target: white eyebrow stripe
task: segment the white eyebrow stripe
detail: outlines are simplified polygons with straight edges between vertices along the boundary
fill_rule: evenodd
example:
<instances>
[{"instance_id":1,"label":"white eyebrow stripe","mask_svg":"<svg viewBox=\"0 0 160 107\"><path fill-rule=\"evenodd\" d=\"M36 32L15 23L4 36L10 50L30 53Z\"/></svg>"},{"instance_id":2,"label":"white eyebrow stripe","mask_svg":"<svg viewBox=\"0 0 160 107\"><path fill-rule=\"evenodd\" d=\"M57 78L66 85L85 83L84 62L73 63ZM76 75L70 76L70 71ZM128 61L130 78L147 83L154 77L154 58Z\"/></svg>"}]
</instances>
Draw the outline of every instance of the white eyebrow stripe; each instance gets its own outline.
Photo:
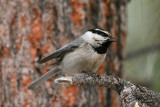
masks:
<instances>
[{"instance_id":1,"label":"white eyebrow stripe","mask_svg":"<svg viewBox=\"0 0 160 107\"><path fill-rule=\"evenodd\" d=\"M110 33L106 31L104 31L100 29L95 28L97 29L94 30L98 30L103 32L107 34L108 35L110 35Z\"/></svg>"}]
</instances>

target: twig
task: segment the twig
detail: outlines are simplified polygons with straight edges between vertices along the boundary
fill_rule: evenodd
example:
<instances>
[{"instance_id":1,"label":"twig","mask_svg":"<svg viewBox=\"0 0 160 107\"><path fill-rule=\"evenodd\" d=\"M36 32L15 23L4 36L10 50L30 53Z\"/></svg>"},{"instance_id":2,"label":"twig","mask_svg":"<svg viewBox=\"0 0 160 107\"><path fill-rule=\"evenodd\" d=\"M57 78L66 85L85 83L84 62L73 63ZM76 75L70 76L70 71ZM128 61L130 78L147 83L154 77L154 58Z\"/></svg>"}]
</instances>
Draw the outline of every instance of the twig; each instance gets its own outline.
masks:
<instances>
[{"instance_id":1,"label":"twig","mask_svg":"<svg viewBox=\"0 0 160 107\"><path fill-rule=\"evenodd\" d=\"M55 79L54 82L62 84L74 85L83 86L104 86L108 88L110 88L118 92L120 96L120 100L123 107L156 107L160 107L160 94L158 93L141 86L133 84L133 83L126 81L114 76L107 76L107 75L99 77L92 78L92 77L85 75L81 76L63 77Z\"/></svg>"}]
</instances>

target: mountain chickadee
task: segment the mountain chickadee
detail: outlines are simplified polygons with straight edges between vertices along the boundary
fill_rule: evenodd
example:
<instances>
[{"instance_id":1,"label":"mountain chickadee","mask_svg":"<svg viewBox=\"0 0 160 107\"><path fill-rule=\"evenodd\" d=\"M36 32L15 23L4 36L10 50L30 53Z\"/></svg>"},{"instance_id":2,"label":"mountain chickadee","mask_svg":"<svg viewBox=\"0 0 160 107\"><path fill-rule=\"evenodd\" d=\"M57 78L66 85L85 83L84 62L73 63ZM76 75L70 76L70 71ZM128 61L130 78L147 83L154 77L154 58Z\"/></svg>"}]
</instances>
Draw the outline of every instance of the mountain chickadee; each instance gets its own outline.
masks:
<instances>
[{"instance_id":1,"label":"mountain chickadee","mask_svg":"<svg viewBox=\"0 0 160 107\"><path fill-rule=\"evenodd\" d=\"M105 59L106 57L107 48L109 47L112 42L114 42L115 37L112 37L110 33L101 29L90 29L81 36L73 41L57 50L50 55L41 60L40 63L43 63L52 59L56 59L56 67L55 67L48 72L43 75L35 81L28 86L29 89L34 89L41 85L41 84L52 76L59 72L66 72L66 73L74 75L75 74L81 73L84 71L89 73L90 72L96 72L99 68Z\"/></svg>"}]
</instances>

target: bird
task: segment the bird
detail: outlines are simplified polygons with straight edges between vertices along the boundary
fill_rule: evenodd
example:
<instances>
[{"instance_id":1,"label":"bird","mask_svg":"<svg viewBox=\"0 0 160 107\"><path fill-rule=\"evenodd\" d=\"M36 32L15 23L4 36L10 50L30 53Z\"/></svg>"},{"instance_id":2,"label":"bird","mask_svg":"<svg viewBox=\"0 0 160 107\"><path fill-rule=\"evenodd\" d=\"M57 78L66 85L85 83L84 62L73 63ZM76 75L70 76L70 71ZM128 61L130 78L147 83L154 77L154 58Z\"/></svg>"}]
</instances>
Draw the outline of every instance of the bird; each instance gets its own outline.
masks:
<instances>
[{"instance_id":1,"label":"bird","mask_svg":"<svg viewBox=\"0 0 160 107\"><path fill-rule=\"evenodd\" d=\"M96 29L90 29L88 30L82 35L76 39L65 45L60 48L46 57L39 61L40 64L44 63L50 60L55 59L55 67L43 75L28 86L28 89L32 89L33 90L40 86L41 84L51 77L59 72L66 73L71 75L75 75L80 73L84 73L85 72L89 74L91 73L95 73L100 67L106 58L107 50L112 43L113 42L115 42L117 38L112 36L111 35L108 31L98 28L94 28Z\"/></svg>"}]
</instances>

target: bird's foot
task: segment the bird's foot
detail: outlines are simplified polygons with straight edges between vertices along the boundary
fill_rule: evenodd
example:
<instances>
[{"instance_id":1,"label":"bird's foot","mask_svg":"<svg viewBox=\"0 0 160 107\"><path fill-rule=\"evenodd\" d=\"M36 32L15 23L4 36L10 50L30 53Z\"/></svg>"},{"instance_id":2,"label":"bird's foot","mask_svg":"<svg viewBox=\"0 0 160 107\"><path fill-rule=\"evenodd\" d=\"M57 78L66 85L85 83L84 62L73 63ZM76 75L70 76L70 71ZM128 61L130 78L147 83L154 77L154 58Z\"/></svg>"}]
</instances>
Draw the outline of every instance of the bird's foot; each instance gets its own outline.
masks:
<instances>
[{"instance_id":1,"label":"bird's foot","mask_svg":"<svg viewBox=\"0 0 160 107\"><path fill-rule=\"evenodd\" d=\"M101 76L97 73L90 72L84 71L81 72L87 74L90 76L91 76L95 81L97 76L99 80L100 78L101 80Z\"/></svg>"}]
</instances>

